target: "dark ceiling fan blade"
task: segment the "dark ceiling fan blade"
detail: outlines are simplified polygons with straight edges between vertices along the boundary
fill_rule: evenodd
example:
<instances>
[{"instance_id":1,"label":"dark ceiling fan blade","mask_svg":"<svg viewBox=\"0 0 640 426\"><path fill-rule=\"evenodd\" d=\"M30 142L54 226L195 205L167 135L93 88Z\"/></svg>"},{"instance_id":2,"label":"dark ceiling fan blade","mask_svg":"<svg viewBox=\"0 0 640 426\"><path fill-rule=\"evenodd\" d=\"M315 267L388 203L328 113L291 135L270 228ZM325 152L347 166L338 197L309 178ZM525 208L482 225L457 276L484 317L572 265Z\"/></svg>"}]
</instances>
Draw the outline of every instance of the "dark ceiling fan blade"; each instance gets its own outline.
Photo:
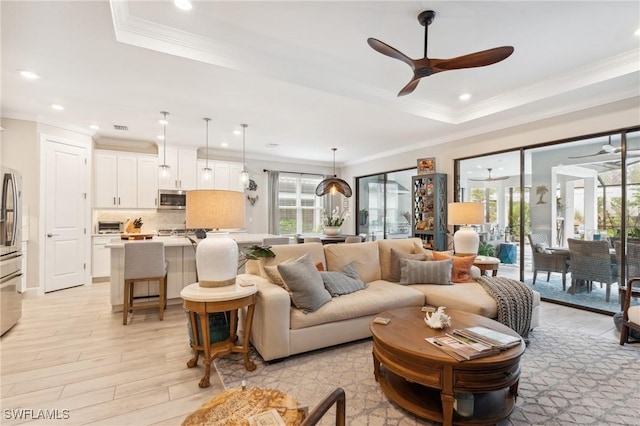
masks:
<instances>
[{"instance_id":1,"label":"dark ceiling fan blade","mask_svg":"<svg viewBox=\"0 0 640 426\"><path fill-rule=\"evenodd\" d=\"M476 67L480 67L494 64L503 60L510 56L514 52L514 48L511 46L502 46L461 56L446 60L440 60L432 59L433 62L438 61L436 67L445 70L451 70Z\"/></svg>"},{"instance_id":2,"label":"dark ceiling fan blade","mask_svg":"<svg viewBox=\"0 0 640 426\"><path fill-rule=\"evenodd\" d=\"M410 58L398 50L374 38L368 38L367 42L372 48L378 52L390 57L401 61L406 63L414 69L414 61Z\"/></svg>"},{"instance_id":3,"label":"dark ceiling fan blade","mask_svg":"<svg viewBox=\"0 0 640 426\"><path fill-rule=\"evenodd\" d=\"M419 82L421 77L416 77L414 74L414 77L408 84L404 86L398 94L397 97L403 96L409 94L413 92L417 86Z\"/></svg>"}]
</instances>

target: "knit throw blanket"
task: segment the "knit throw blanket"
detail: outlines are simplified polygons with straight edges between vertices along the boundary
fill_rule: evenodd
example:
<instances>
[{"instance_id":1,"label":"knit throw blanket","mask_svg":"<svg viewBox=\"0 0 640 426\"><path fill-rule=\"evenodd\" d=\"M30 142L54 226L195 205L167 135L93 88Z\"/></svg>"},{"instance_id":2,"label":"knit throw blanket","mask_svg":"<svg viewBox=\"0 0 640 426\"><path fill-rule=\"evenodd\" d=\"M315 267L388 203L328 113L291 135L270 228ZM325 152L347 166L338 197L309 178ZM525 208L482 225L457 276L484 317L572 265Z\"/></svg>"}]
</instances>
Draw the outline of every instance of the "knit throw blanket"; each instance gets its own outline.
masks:
<instances>
[{"instance_id":1,"label":"knit throw blanket","mask_svg":"<svg viewBox=\"0 0 640 426\"><path fill-rule=\"evenodd\" d=\"M527 341L531 322L533 303L533 291L523 283L519 281L507 278L482 276L475 280L482 285L486 292L493 297L497 305L497 320L515 331Z\"/></svg>"}]
</instances>

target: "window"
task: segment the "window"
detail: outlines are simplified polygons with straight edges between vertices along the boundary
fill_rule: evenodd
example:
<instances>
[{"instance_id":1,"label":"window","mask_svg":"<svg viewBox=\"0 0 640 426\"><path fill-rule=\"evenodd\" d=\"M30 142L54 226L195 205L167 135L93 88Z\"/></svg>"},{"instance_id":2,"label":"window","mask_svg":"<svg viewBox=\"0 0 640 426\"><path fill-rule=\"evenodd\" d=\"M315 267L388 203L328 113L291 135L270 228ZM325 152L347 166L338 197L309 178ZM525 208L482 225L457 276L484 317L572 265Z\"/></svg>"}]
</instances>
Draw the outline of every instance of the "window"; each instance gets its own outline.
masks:
<instances>
[{"instance_id":1,"label":"window","mask_svg":"<svg viewBox=\"0 0 640 426\"><path fill-rule=\"evenodd\" d=\"M315 196L315 189L324 177L316 175L294 174L282 172L279 175L278 210L279 208L279 224L280 234L286 235L319 232L322 224L322 220L323 198Z\"/></svg>"}]
</instances>

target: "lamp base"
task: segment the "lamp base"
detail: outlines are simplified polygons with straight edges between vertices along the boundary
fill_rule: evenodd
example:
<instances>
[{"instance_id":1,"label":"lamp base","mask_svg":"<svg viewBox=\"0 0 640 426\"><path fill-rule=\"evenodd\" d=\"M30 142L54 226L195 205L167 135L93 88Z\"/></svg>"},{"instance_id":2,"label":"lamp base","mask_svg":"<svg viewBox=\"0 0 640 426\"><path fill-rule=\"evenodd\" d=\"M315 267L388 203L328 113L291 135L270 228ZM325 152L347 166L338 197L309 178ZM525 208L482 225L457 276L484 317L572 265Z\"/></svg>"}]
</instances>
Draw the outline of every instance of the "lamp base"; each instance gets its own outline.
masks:
<instances>
[{"instance_id":1,"label":"lamp base","mask_svg":"<svg viewBox=\"0 0 640 426\"><path fill-rule=\"evenodd\" d=\"M236 242L225 233L208 232L207 237L198 243L196 254L196 266L200 287L211 288L230 286L235 285L237 272L238 258L238 247Z\"/></svg>"},{"instance_id":2,"label":"lamp base","mask_svg":"<svg viewBox=\"0 0 640 426\"><path fill-rule=\"evenodd\" d=\"M464 226L454 233L454 250L456 255L477 255L480 241L479 236L475 230L468 226Z\"/></svg>"}]
</instances>

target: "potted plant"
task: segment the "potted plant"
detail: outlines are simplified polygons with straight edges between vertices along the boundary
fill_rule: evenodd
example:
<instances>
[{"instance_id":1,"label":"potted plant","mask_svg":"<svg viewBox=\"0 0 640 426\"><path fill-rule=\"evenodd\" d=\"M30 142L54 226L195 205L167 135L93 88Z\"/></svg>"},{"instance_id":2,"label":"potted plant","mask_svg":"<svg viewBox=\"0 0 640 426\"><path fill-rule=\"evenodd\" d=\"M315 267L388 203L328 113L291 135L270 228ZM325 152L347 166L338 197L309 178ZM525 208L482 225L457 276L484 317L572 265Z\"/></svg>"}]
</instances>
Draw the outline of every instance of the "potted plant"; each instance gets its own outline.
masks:
<instances>
[{"instance_id":1,"label":"potted plant","mask_svg":"<svg viewBox=\"0 0 640 426\"><path fill-rule=\"evenodd\" d=\"M339 235L341 231L341 227L345 219L349 217L349 211L350 210L346 209L341 212L337 206L332 212L331 216L327 216L326 211L323 210L323 229L325 234L330 236Z\"/></svg>"},{"instance_id":2,"label":"potted plant","mask_svg":"<svg viewBox=\"0 0 640 426\"><path fill-rule=\"evenodd\" d=\"M485 242L480 242L479 245L478 251L478 255L493 257L495 256L495 248L492 244Z\"/></svg>"}]
</instances>

